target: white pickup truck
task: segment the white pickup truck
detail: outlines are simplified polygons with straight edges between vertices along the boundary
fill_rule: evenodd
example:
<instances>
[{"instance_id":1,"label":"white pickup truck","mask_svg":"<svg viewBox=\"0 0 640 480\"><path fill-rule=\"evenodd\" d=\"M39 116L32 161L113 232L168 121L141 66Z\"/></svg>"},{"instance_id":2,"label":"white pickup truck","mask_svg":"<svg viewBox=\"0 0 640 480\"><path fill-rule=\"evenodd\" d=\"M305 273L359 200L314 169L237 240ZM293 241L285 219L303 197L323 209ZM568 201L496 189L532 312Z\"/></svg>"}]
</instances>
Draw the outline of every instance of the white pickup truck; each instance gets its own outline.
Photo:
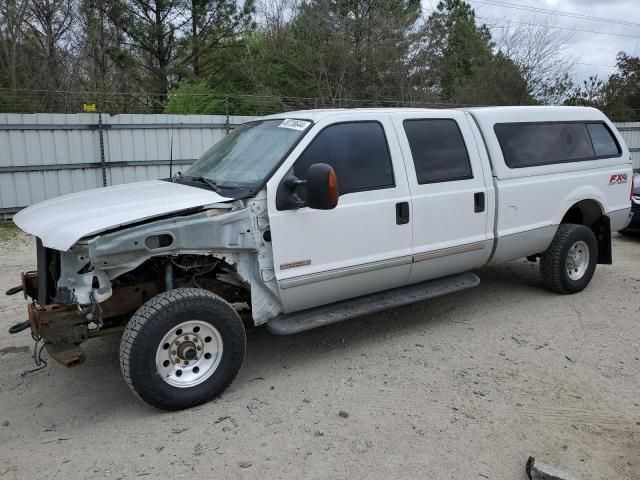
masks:
<instances>
[{"instance_id":1,"label":"white pickup truck","mask_svg":"<svg viewBox=\"0 0 640 480\"><path fill-rule=\"evenodd\" d=\"M582 291L592 278L597 263L612 263L611 232L624 228L629 220L632 167L629 151L612 123L597 109L567 107L495 107L445 110L399 109L313 110L270 116L240 126L214 146L185 172L169 179L128 184L67 195L26 208L13 218L19 227L37 237L37 270L23 273L22 285L8 291L30 297L29 320L12 326L12 333L28 329L53 358L70 367L86 358L79 345L97 335L123 332L119 358L125 381L142 400L161 409L183 409L206 401L220 394L235 377L245 354L245 325L265 325L274 334L290 334L380 310L476 286L480 280L470 270L523 257L540 262L542 281L548 289L565 294Z\"/></svg>"}]
</instances>

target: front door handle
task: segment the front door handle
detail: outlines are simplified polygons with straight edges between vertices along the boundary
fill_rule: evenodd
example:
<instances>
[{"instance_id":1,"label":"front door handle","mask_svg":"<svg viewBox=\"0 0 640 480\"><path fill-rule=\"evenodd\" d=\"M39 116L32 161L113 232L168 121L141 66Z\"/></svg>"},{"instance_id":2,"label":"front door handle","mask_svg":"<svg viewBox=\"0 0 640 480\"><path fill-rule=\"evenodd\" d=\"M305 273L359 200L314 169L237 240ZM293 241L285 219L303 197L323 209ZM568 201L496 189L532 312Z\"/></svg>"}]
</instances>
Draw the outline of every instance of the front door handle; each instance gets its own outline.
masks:
<instances>
[{"instance_id":1,"label":"front door handle","mask_svg":"<svg viewBox=\"0 0 640 480\"><path fill-rule=\"evenodd\" d=\"M478 192L474 194L474 211L477 213L486 211L485 210L485 193L483 192Z\"/></svg>"},{"instance_id":2,"label":"front door handle","mask_svg":"<svg viewBox=\"0 0 640 480\"><path fill-rule=\"evenodd\" d=\"M408 202L400 202L396 204L396 221L397 225L407 224L410 220L410 211Z\"/></svg>"}]
</instances>

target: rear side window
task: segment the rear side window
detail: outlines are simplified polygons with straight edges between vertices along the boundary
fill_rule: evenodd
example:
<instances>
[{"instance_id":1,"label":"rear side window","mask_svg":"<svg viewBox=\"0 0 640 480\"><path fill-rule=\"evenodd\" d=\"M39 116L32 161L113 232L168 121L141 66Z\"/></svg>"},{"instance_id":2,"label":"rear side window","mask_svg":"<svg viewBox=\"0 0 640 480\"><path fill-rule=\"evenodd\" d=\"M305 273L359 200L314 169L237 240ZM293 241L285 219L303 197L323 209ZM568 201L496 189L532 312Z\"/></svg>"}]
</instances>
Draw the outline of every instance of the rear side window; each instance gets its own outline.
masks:
<instances>
[{"instance_id":1,"label":"rear side window","mask_svg":"<svg viewBox=\"0 0 640 480\"><path fill-rule=\"evenodd\" d=\"M404 127L411 151L416 172L418 184L425 184L473 178L471 167L466 147L460 130L457 123L450 119L413 119L404 121Z\"/></svg>"},{"instance_id":2,"label":"rear side window","mask_svg":"<svg viewBox=\"0 0 640 480\"><path fill-rule=\"evenodd\" d=\"M596 156L601 157L608 157L617 156L621 154L619 146L609 129L604 124L598 123L587 124L588 131L590 135Z\"/></svg>"},{"instance_id":3,"label":"rear side window","mask_svg":"<svg viewBox=\"0 0 640 480\"><path fill-rule=\"evenodd\" d=\"M502 150L505 162L510 168L520 168L561 163L592 160L604 157L619 156L621 152L619 145L607 127L603 123L575 122L548 122L544 123L522 123L500 124L495 125L494 129Z\"/></svg>"},{"instance_id":4,"label":"rear side window","mask_svg":"<svg viewBox=\"0 0 640 480\"><path fill-rule=\"evenodd\" d=\"M294 165L294 175L300 179L306 179L308 169L313 163L326 163L333 167L337 175L340 194L393 187L394 183L392 164L386 138L381 124L374 121L368 122L356 122L331 125L320 132L301 155Z\"/></svg>"},{"instance_id":5,"label":"rear side window","mask_svg":"<svg viewBox=\"0 0 640 480\"><path fill-rule=\"evenodd\" d=\"M520 124L500 124L495 126L495 131L502 149L506 164L511 168L518 168L593 159L595 155L585 123L555 123L533 124L522 123Z\"/></svg>"}]
</instances>

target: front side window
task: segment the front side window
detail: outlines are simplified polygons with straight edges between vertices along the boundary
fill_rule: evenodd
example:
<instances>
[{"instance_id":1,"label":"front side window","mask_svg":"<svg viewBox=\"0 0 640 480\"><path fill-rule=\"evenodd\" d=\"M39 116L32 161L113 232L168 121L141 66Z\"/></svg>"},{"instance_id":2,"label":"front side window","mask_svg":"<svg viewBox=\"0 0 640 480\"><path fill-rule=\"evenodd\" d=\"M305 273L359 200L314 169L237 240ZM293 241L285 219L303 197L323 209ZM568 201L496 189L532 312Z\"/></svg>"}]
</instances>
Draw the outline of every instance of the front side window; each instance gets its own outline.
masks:
<instances>
[{"instance_id":1,"label":"front side window","mask_svg":"<svg viewBox=\"0 0 640 480\"><path fill-rule=\"evenodd\" d=\"M541 123L497 124L494 129L502 149L505 162L509 168L519 168L595 159L596 155L585 123L570 123L555 122L551 123Z\"/></svg>"},{"instance_id":2,"label":"front side window","mask_svg":"<svg viewBox=\"0 0 640 480\"><path fill-rule=\"evenodd\" d=\"M302 180L306 179L308 168L315 163L326 163L333 167L337 175L339 192L342 195L353 192L393 187L394 183L393 170L388 146L382 125L373 121L332 124L317 135L298 159L293 168L293 172L296 177Z\"/></svg>"},{"instance_id":3,"label":"front side window","mask_svg":"<svg viewBox=\"0 0 640 480\"><path fill-rule=\"evenodd\" d=\"M404 120L404 127L411 151L416 172L418 184L425 184L467 179L473 178L471 167L465 143L457 123L451 119L420 119L416 120Z\"/></svg>"},{"instance_id":4,"label":"front side window","mask_svg":"<svg viewBox=\"0 0 640 480\"><path fill-rule=\"evenodd\" d=\"M276 120L264 120L246 123L235 129L207 151L184 173L184 177L202 177L212 181L221 186L248 186L260 184L267 180L268 176L292 147L298 142L311 125L309 121L293 119L278 119Z\"/></svg>"}]
</instances>

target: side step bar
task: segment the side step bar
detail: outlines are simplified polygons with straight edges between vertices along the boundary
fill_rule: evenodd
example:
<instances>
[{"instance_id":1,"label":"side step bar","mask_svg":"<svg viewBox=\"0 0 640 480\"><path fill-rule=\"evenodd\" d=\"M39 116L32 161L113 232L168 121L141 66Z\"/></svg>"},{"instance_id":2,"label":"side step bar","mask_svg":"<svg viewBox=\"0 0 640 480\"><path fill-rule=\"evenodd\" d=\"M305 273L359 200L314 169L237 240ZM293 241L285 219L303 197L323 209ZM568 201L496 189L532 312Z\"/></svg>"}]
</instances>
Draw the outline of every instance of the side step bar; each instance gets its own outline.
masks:
<instances>
[{"instance_id":1,"label":"side step bar","mask_svg":"<svg viewBox=\"0 0 640 480\"><path fill-rule=\"evenodd\" d=\"M371 294L318 307L293 313L280 315L267 323L267 328L270 333L277 335L289 335L360 316L379 312L392 308L417 302L459 291L465 290L479 285L480 280L475 274L468 272L395 289Z\"/></svg>"}]
</instances>

